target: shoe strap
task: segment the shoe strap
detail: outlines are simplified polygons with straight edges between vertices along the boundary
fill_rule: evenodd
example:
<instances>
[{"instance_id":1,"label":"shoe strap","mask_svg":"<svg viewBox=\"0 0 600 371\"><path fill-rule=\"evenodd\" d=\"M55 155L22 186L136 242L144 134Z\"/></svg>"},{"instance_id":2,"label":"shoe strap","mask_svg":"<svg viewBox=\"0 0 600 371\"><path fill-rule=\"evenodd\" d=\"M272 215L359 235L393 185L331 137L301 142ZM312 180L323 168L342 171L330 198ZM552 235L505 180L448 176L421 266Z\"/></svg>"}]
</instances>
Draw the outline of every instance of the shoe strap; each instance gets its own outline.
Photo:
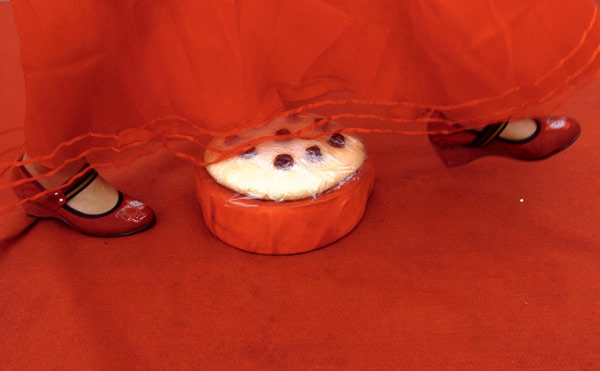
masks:
<instances>
[{"instance_id":1,"label":"shoe strap","mask_svg":"<svg viewBox=\"0 0 600 371\"><path fill-rule=\"evenodd\" d=\"M467 146L472 147L480 147L478 148L484 147L490 143L493 140L499 136L509 123L507 119L507 121L501 123L489 125L483 128L483 130L479 132L474 140Z\"/></svg>"},{"instance_id":2,"label":"shoe strap","mask_svg":"<svg viewBox=\"0 0 600 371\"><path fill-rule=\"evenodd\" d=\"M55 211L64 206L69 199L74 197L91 183L99 174L94 169L90 169L83 174L77 177L70 186L64 186L58 187L55 191L36 198L35 202L41 206L51 211ZM31 197L46 190L38 181L31 181L16 187L15 191L22 198ZM25 178L32 178L33 176L23 165L17 168L15 177L18 179ZM86 163L77 173L90 166Z\"/></svg>"},{"instance_id":3,"label":"shoe strap","mask_svg":"<svg viewBox=\"0 0 600 371\"><path fill-rule=\"evenodd\" d=\"M97 171L94 169L90 169L87 171L72 183L67 189L63 190L66 199L70 200L82 191L94 181L98 175ZM89 164L85 164L78 172L78 173L87 167L89 167Z\"/></svg>"}]
</instances>

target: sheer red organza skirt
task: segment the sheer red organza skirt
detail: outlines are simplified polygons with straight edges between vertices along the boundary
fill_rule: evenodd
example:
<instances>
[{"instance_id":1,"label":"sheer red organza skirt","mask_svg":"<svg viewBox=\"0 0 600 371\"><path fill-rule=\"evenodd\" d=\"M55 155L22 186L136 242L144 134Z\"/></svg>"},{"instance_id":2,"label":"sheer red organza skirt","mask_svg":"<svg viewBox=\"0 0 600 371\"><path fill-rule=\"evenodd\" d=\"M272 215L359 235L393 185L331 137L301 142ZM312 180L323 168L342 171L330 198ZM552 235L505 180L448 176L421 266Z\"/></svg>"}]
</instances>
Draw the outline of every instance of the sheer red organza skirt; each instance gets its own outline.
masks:
<instances>
[{"instance_id":1,"label":"sheer red organza skirt","mask_svg":"<svg viewBox=\"0 0 600 371\"><path fill-rule=\"evenodd\" d=\"M595 0L272 0L204 1L175 0L137 1L11 0L20 38L26 86L26 120L0 134L14 137L14 146L0 149L0 211L18 204L5 195L13 184L8 177L11 168L23 164L19 157L26 147L32 161L41 162L59 171L65 164L84 157L96 168L127 165L140 156L168 150L203 167L202 153L210 137L231 135L246 128L262 125L279 116L307 111L323 113L345 125L345 131L408 134L427 134L424 123L435 120L477 127L503 120L549 114L578 87L594 78L600 69L600 18ZM242 143L224 157L244 150L253 143Z\"/></svg>"}]
</instances>

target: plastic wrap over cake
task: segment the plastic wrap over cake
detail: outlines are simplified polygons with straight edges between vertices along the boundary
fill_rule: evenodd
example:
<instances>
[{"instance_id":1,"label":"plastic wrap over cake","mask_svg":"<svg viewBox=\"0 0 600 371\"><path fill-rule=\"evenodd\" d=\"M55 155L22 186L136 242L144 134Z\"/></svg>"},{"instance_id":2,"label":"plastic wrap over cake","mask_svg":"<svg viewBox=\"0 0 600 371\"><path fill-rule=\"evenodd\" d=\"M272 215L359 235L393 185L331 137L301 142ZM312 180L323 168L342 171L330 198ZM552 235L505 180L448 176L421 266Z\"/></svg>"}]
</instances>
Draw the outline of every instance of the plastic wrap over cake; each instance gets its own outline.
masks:
<instances>
[{"instance_id":1,"label":"plastic wrap over cake","mask_svg":"<svg viewBox=\"0 0 600 371\"><path fill-rule=\"evenodd\" d=\"M303 114L275 119L266 126L249 130L230 137L217 137L209 144L209 148L229 150L256 139L275 136L280 138L266 141L246 149L243 153L213 164L207 167L207 171L216 182L236 193L230 201L235 202L241 198L251 198L278 201L293 201L316 197L339 186L355 176L363 164L366 156L363 143L358 137L351 134L335 132L342 127L317 115ZM291 138L286 137L316 123L317 127L302 134L303 137L318 137L313 139ZM219 153L207 149L204 160L212 162L218 158Z\"/></svg>"}]
</instances>

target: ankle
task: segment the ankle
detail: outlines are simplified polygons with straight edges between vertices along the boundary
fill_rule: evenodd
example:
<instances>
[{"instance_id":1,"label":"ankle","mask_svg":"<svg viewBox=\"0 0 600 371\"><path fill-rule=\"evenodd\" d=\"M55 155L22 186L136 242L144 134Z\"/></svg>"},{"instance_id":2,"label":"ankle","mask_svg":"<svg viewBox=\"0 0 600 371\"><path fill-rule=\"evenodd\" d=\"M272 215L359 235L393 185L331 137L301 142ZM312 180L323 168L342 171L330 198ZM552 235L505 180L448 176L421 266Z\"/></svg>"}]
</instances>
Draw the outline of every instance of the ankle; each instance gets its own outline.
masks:
<instances>
[{"instance_id":1,"label":"ankle","mask_svg":"<svg viewBox=\"0 0 600 371\"><path fill-rule=\"evenodd\" d=\"M81 159L67 164L55 174L38 180L39 183L46 188L52 188L57 187L63 184L80 171L86 163L85 159ZM24 165L25 168L31 175L36 176L43 175L53 170L53 169L36 162L32 162ZM23 157L23 160L27 160L31 158L26 152Z\"/></svg>"}]
</instances>

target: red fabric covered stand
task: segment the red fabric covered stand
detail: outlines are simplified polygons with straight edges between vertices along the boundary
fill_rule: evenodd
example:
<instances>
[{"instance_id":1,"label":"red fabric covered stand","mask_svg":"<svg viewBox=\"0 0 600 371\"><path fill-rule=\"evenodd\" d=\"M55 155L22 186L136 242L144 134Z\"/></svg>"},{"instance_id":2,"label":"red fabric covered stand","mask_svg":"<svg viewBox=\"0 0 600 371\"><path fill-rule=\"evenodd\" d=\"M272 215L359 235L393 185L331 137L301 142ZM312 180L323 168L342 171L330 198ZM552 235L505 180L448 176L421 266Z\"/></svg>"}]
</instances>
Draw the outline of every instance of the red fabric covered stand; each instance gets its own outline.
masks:
<instances>
[{"instance_id":1,"label":"red fabric covered stand","mask_svg":"<svg viewBox=\"0 0 600 371\"><path fill-rule=\"evenodd\" d=\"M220 185L213 180L204 168L196 168L196 195L201 205L205 223L213 234L228 244L249 252L280 255L307 252L330 244L350 233L362 219L375 179L375 170L371 164L366 162L357 174L336 189L332 189L316 198L289 202L276 202L245 198Z\"/></svg>"}]
</instances>

